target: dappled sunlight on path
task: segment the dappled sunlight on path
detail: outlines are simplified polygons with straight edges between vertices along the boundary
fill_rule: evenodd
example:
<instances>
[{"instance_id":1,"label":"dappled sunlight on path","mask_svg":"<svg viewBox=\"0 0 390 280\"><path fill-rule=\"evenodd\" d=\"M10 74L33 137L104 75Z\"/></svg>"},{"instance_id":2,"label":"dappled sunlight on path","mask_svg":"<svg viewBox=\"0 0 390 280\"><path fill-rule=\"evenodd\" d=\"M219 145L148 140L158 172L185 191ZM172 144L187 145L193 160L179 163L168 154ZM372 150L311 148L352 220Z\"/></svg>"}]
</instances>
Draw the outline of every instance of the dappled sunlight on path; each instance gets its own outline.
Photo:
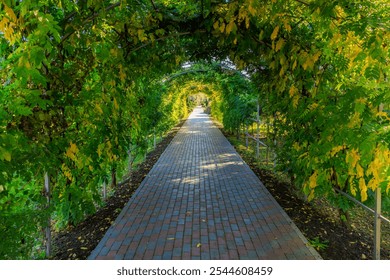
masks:
<instances>
[{"instance_id":1,"label":"dappled sunlight on path","mask_svg":"<svg viewBox=\"0 0 390 280\"><path fill-rule=\"evenodd\" d=\"M140 186L89 258L90 259L319 259L319 255L311 248L307 246L307 241L282 209L251 170L243 161L220 131L213 124L208 115L203 113L202 109L198 106L191 115Z\"/></svg>"}]
</instances>

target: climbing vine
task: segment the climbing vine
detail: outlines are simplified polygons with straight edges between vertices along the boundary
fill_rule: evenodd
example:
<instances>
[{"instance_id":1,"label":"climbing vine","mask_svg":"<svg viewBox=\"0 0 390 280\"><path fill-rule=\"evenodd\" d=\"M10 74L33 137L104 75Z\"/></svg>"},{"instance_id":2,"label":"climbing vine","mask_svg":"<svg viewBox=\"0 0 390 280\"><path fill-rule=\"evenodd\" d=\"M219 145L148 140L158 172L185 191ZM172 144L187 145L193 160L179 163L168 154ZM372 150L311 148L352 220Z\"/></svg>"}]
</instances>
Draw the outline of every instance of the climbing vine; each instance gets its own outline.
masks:
<instances>
[{"instance_id":1,"label":"climbing vine","mask_svg":"<svg viewBox=\"0 0 390 280\"><path fill-rule=\"evenodd\" d=\"M238 74L211 74L194 81L217 84L203 89L199 83L194 85L210 95L212 112L230 130L236 130L254 111L253 99L259 97L263 116L273 120L278 166L289 173L310 199L323 195L335 198L334 187L343 190L363 201L370 201L374 191L379 188L385 195L390 191L389 113L389 82L390 8L387 0L333 1L309 0L276 0L186 1L152 0L122 1L2 0L0 6L0 180L1 239L10 241L0 243L0 258L28 257L35 241L31 229L45 227L48 213L62 226L79 222L101 204L100 186L105 181L114 185L126 168L129 152L147 150L146 139L153 133L163 133L188 113L191 105L180 81L162 82L167 73L177 73L184 62L229 60L250 77L251 85ZM44 172L49 173L52 189L50 209L42 197ZM25 227L20 227L22 217Z\"/></svg>"}]
</instances>

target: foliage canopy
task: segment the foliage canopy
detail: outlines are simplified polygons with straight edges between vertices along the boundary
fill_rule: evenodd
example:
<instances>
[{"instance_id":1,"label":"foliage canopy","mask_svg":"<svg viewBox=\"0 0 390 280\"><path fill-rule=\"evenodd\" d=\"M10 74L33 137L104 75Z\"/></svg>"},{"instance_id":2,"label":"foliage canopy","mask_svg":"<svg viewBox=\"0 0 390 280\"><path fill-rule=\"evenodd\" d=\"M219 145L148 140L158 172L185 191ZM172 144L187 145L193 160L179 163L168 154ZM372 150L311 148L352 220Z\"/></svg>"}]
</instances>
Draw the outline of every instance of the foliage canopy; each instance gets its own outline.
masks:
<instances>
[{"instance_id":1,"label":"foliage canopy","mask_svg":"<svg viewBox=\"0 0 390 280\"><path fill-rule=\"evenodd\" d=\"M318 195L334 195L333 188L339 188L366 202L378 187L385 193L390 191L389 110L390 3L386 0L331 1L317 0L200 0L137 0L133 1L95 0L70 1L66 0L3 0L0 6L0 211L9 221L21 202L28 206L28 211L42 209L42 202L37 189L42 183L43 172L50 173L56 214L65 222L76 222L94 211L100 201L98 186L107 176L121 168L131 145L145 147L145 139L153 129L164 131L186 113L186 94L168 90L161 82L165 74L178 71L184 62L229 60L251 76L251 91L257 91L264 116L274 119L274 137L277 141L278 162L311 199ZM233 75L226 78L230 82L218 85L224 93L219 98L226 118L240 122L254 110L244 101L245 95L233 95L241 82ZM0 224L1 233L12 226Z\"/></svg>"}]
</instances>

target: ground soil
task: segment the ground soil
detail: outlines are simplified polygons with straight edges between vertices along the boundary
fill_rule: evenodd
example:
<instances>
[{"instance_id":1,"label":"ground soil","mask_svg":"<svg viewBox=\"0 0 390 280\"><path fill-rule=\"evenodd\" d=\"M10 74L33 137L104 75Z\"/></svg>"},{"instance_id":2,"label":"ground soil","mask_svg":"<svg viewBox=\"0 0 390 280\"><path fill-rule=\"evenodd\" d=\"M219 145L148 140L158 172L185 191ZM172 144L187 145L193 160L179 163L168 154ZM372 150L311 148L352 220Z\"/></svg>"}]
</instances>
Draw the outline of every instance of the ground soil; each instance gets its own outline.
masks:
<instances>
[{"instance_id":1,"label":"ground soil","mask_svg":"<svg viewBox=\"0 0 390 280\"><path fill-rule=\"evenodd\" d=\"M278 175L271 171L259 168L252 158L236 147L237 150L252 169L306 237L313 245L324 259L341 260L372 259L372 235L372 216L358 208L353 213L349 226L345 225L339 218L338 212L325 201L318 200L313 203L308 203L302 195ZM63 230L55 234L53 241L54 253L52 259L86 259L97 245L117 216L173 138L182 124L176 127L158 144L156 149L148 154L145 161L133 172L130 180L118 185L113 195L107 199L105 206L81 223ZM383 225L382 259L390 259L390 225Z\"/></svg>"}]
</instances>

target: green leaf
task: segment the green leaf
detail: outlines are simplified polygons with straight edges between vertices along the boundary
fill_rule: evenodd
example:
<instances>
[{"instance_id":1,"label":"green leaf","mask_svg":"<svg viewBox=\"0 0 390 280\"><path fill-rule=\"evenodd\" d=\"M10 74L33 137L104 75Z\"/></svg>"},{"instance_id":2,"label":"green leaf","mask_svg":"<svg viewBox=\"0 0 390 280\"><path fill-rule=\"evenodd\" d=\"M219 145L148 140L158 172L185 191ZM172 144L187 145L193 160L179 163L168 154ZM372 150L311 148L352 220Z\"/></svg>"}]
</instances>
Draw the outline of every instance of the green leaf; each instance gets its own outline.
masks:
<instances>
[{"instance_id":1,"label":"green leaf","mask_svg":"<svg viewBox=\"0 0 390 280\"><path fill-rule=\"evenodd\" d=\"M30 51L30 59L33 65L39 69L43 65L41 65L45 58L44 49L38 46L34 46Z\"/></svg>"},{"instance_id":2,"label":"green leaf","mask_svg":"<svg viewBox=\"0 0 390 280\"><path fill-rule=\"evenodd\" d=\"M378 66L376 65L372 66L370 66L365 70L365 74L364 74L367 79L374 80L378 80L380 77L380 70Z\"/></svg>"},{"instance_id":3,"label":"green leaf","mask_svg":"<svg viewBox=\"0 0 390 280\"><path fill-rule=\"evenodd\" d=\"M10 152L3 149L1 149L1 154L2 160L11 161L11 154Z\"/></svg>"}]
</instances>

